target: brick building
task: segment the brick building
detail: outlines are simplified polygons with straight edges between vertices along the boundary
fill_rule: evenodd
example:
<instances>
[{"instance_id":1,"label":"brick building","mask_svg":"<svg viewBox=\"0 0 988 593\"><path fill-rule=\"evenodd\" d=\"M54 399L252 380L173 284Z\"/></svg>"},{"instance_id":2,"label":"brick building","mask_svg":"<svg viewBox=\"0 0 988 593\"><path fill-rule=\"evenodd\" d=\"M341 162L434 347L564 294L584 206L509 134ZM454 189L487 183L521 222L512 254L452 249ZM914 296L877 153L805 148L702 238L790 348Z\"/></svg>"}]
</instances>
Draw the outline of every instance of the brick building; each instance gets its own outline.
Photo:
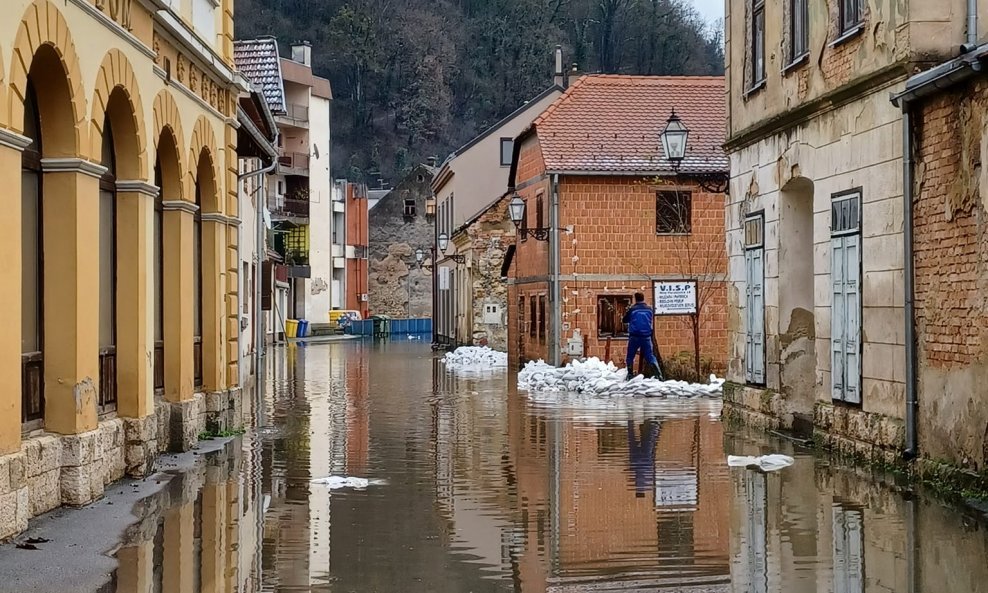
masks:
<instances>
[{"instance_id":1,"label":"brick building","mask_svg":"<svg viewBox=\"0 0 988 593\"><path fill-rule=\"evenodd\" d=\"M906 212L903 188L903 114L889 102L889 95L902 92L911 73L954 55L965 39L965 2L913 0L892 5L858 0L840 0L823 4L800 0L749 0L728 3L727 22L728 137L725 145L731 157L731 199L726 211L730 271L729 304L729 387L725 393L728 414L762 425L814 431L822 442L846 452L887 460L899 458L902 448L908 448L910 381L906 288L911 279L904 251ZM969 42L987 29L971 30ZM955 182L942 175L934 184ZM945 145L929 149L947 154Z\"/></svg>"},{"instance_id":2,"label":"brick building","mask_svg":"<svg viewBox=\"0 0 988 593\"><path fill-rule=\"evenodd\" d=\"M526 212L513 251L509 251L509 358L513 361L552 359L578 330L584 341L584 355L603 357L608 337L613 341L612 361L623 363L626 335L621 316L636 291L644 292L651 303L653 280L697 280L701 303L701 357L721 366L726 354L726 316L723 194L705 191L698 178L727 173L728 160L720 148L724 130L723 79L716 77L659 77L594 75L580 78L516 139L508 186L526 202ZM657 317L656 334L664 357L694 350L689 317ZM660 137L674 109L691 131L687 155L677 173L662 152ZM559 241L559 306L554 315L552 296L552 241ZM552 200L559 200L559 222L552 220ZM534 229L549 229L547 239L531 236Z\"/></svg>"},{"instance_id":3,"label":"brick building","mask_svg":"<svg viewBox=\"0 0 988 593\"><path fill-rule=\"evenodd\" d=\"M933 469L931 460L985 473L988 468L988 409L984 386L988 380L988 189L983 178L981 160L988 138L985 130L988 101L988 78L980 72L988 55L988 46L973 47L964 55L908 80L905 91L895 100L912 119L906 140L912 147L913 160L909 168L912 211L912 262L914 270L913 310L907 312L907 322L915 325L915 382L916 439L914 452L922 455L924 471ZM944 82L949 72L953 82Z\"/></svg>"}]
</instances>

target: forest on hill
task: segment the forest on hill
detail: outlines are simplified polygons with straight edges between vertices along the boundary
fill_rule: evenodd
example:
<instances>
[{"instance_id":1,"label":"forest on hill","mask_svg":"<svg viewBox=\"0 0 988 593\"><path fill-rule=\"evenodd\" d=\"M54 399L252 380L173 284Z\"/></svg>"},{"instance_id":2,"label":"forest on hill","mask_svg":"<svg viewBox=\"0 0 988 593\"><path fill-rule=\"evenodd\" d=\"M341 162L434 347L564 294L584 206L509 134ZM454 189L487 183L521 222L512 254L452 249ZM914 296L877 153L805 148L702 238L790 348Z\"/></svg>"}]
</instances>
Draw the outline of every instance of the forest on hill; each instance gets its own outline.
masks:
<instances>
[{"instance_id":1,"label":"forest on hill","mask_svg":"<svg viewBox=\"0 0 988 593\"><path fill-rule=\"evenodd\" d=\"M334 176L374 184L379 175L392 184L407 170L430 155L441 159L551 85L555 45L563 45L567 69L575 63L581 72L663 75L721 74L723 70L722 34L706 25L686 0L237 0L237 38L273 35L281 42L283 55L289 55L288 46L295 41L310 41L315 74L331 79L334 95L332 118Z\"/></svg>"}]
</instances>

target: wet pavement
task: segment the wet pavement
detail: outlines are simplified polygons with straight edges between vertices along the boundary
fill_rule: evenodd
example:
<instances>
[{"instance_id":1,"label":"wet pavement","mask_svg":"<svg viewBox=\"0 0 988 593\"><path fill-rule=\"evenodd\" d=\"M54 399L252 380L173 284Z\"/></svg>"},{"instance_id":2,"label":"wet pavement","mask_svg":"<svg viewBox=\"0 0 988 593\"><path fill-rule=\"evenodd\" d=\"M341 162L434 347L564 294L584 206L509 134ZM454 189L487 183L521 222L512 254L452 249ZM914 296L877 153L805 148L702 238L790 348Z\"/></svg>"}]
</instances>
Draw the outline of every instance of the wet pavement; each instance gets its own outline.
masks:
<instances>
[{"instance_id":1,"label":"wet pavement","mask_svg":"<svg viewBox=\"0 0 988 593\"><path fill-rule=\"evenodd\" d=\"M576 397L536 402L516 391L506 373L452 377L421 342L376 344L351 342L291 347L272 352L263 398L262 427L199 459L194 468L176 473L165 489L137 504L138 522L129 529L117 553L120 565L110 591L396 593L681 591L686 592L988 592L988 531L980 518L903 488L889 477L834 464L783 439L721 424L719 401L598 400ZM786 453L797 457L794 466L769 474L726 466L726 454ZM332 489L311 480L336 475L371 479L366 489Z\"/></svg>"}]
</instances>

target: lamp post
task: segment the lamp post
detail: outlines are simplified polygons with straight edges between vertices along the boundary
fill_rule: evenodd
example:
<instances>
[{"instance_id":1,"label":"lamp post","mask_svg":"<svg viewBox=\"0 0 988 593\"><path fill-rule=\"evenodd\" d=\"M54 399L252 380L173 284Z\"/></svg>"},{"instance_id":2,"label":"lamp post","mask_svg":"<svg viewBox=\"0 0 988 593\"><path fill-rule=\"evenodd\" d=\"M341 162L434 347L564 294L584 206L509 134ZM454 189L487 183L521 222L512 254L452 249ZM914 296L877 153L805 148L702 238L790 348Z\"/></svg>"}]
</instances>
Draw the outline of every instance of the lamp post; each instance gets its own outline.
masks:
<instances>
[{"instance_id":1,"label":"lamp post","mask_svg":"<svg viewBox=\"0 0 988 593\"><path fill-rule=\"evenodd\" d=\"M521 222L525 220L526 216L527 206L525 201L520 196L516 194L509 203L509 216L521 237L528 236L540 241L548 241L551 228L541 227L530 229L521 227Z\"/></svg>"},{"instance_id":2,"label":"lamp post","mask_svg":"<svg viewBox=\"0 0 988 593\"><path fill-rule=\"evenodd\" d=\"M460 254L446 255L445 251L448 248L449 240L448 236L445 232L440 234L437 241L440 255L441 254L444 260L451 260L458 264L462 264L465 263L465 254Z\"/></svg>"},{"instance_id":3,"label":"lamp post","mask_svg":"<svg viewBox=\"0 0 988 593\"><path fill-rule=\"evenodd\" d=\"M665 128L660 136L666 159L670 161L677 178L687 153L690 131L673 108ZM690 177L694 178L702 189L708 192L729 194L729 172L703 172L698 171L689 173Z\"/></svg>"}]
</instances>

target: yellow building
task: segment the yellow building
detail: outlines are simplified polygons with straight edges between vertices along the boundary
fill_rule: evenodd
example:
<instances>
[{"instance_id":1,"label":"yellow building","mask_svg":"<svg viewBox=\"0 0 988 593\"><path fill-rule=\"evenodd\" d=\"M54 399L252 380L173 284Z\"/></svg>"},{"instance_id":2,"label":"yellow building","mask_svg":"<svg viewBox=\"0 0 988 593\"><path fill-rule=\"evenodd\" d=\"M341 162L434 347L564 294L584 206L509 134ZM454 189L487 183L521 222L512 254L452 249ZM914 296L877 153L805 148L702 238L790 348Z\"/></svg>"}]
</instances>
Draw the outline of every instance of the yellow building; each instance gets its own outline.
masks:
<instances>
[{"instance_id":1,"label":"yellow building","mask_svg":"<svg viewBox=\"0 0 988 593\"><path fill-rule=\"evenodd\" d=\"M0 28L0 174L4 215L0 237L0 415L0 476L10 477L0 481L0 539L24 529L29 518L63 504L84 504L102 495L105 485L126 474L145 475L159 450L189 450L209 421L224 422L239 410L238 302L237 99L248 87L232 66L233 0L4 0Z\"/></svg>"}]
</instances>

